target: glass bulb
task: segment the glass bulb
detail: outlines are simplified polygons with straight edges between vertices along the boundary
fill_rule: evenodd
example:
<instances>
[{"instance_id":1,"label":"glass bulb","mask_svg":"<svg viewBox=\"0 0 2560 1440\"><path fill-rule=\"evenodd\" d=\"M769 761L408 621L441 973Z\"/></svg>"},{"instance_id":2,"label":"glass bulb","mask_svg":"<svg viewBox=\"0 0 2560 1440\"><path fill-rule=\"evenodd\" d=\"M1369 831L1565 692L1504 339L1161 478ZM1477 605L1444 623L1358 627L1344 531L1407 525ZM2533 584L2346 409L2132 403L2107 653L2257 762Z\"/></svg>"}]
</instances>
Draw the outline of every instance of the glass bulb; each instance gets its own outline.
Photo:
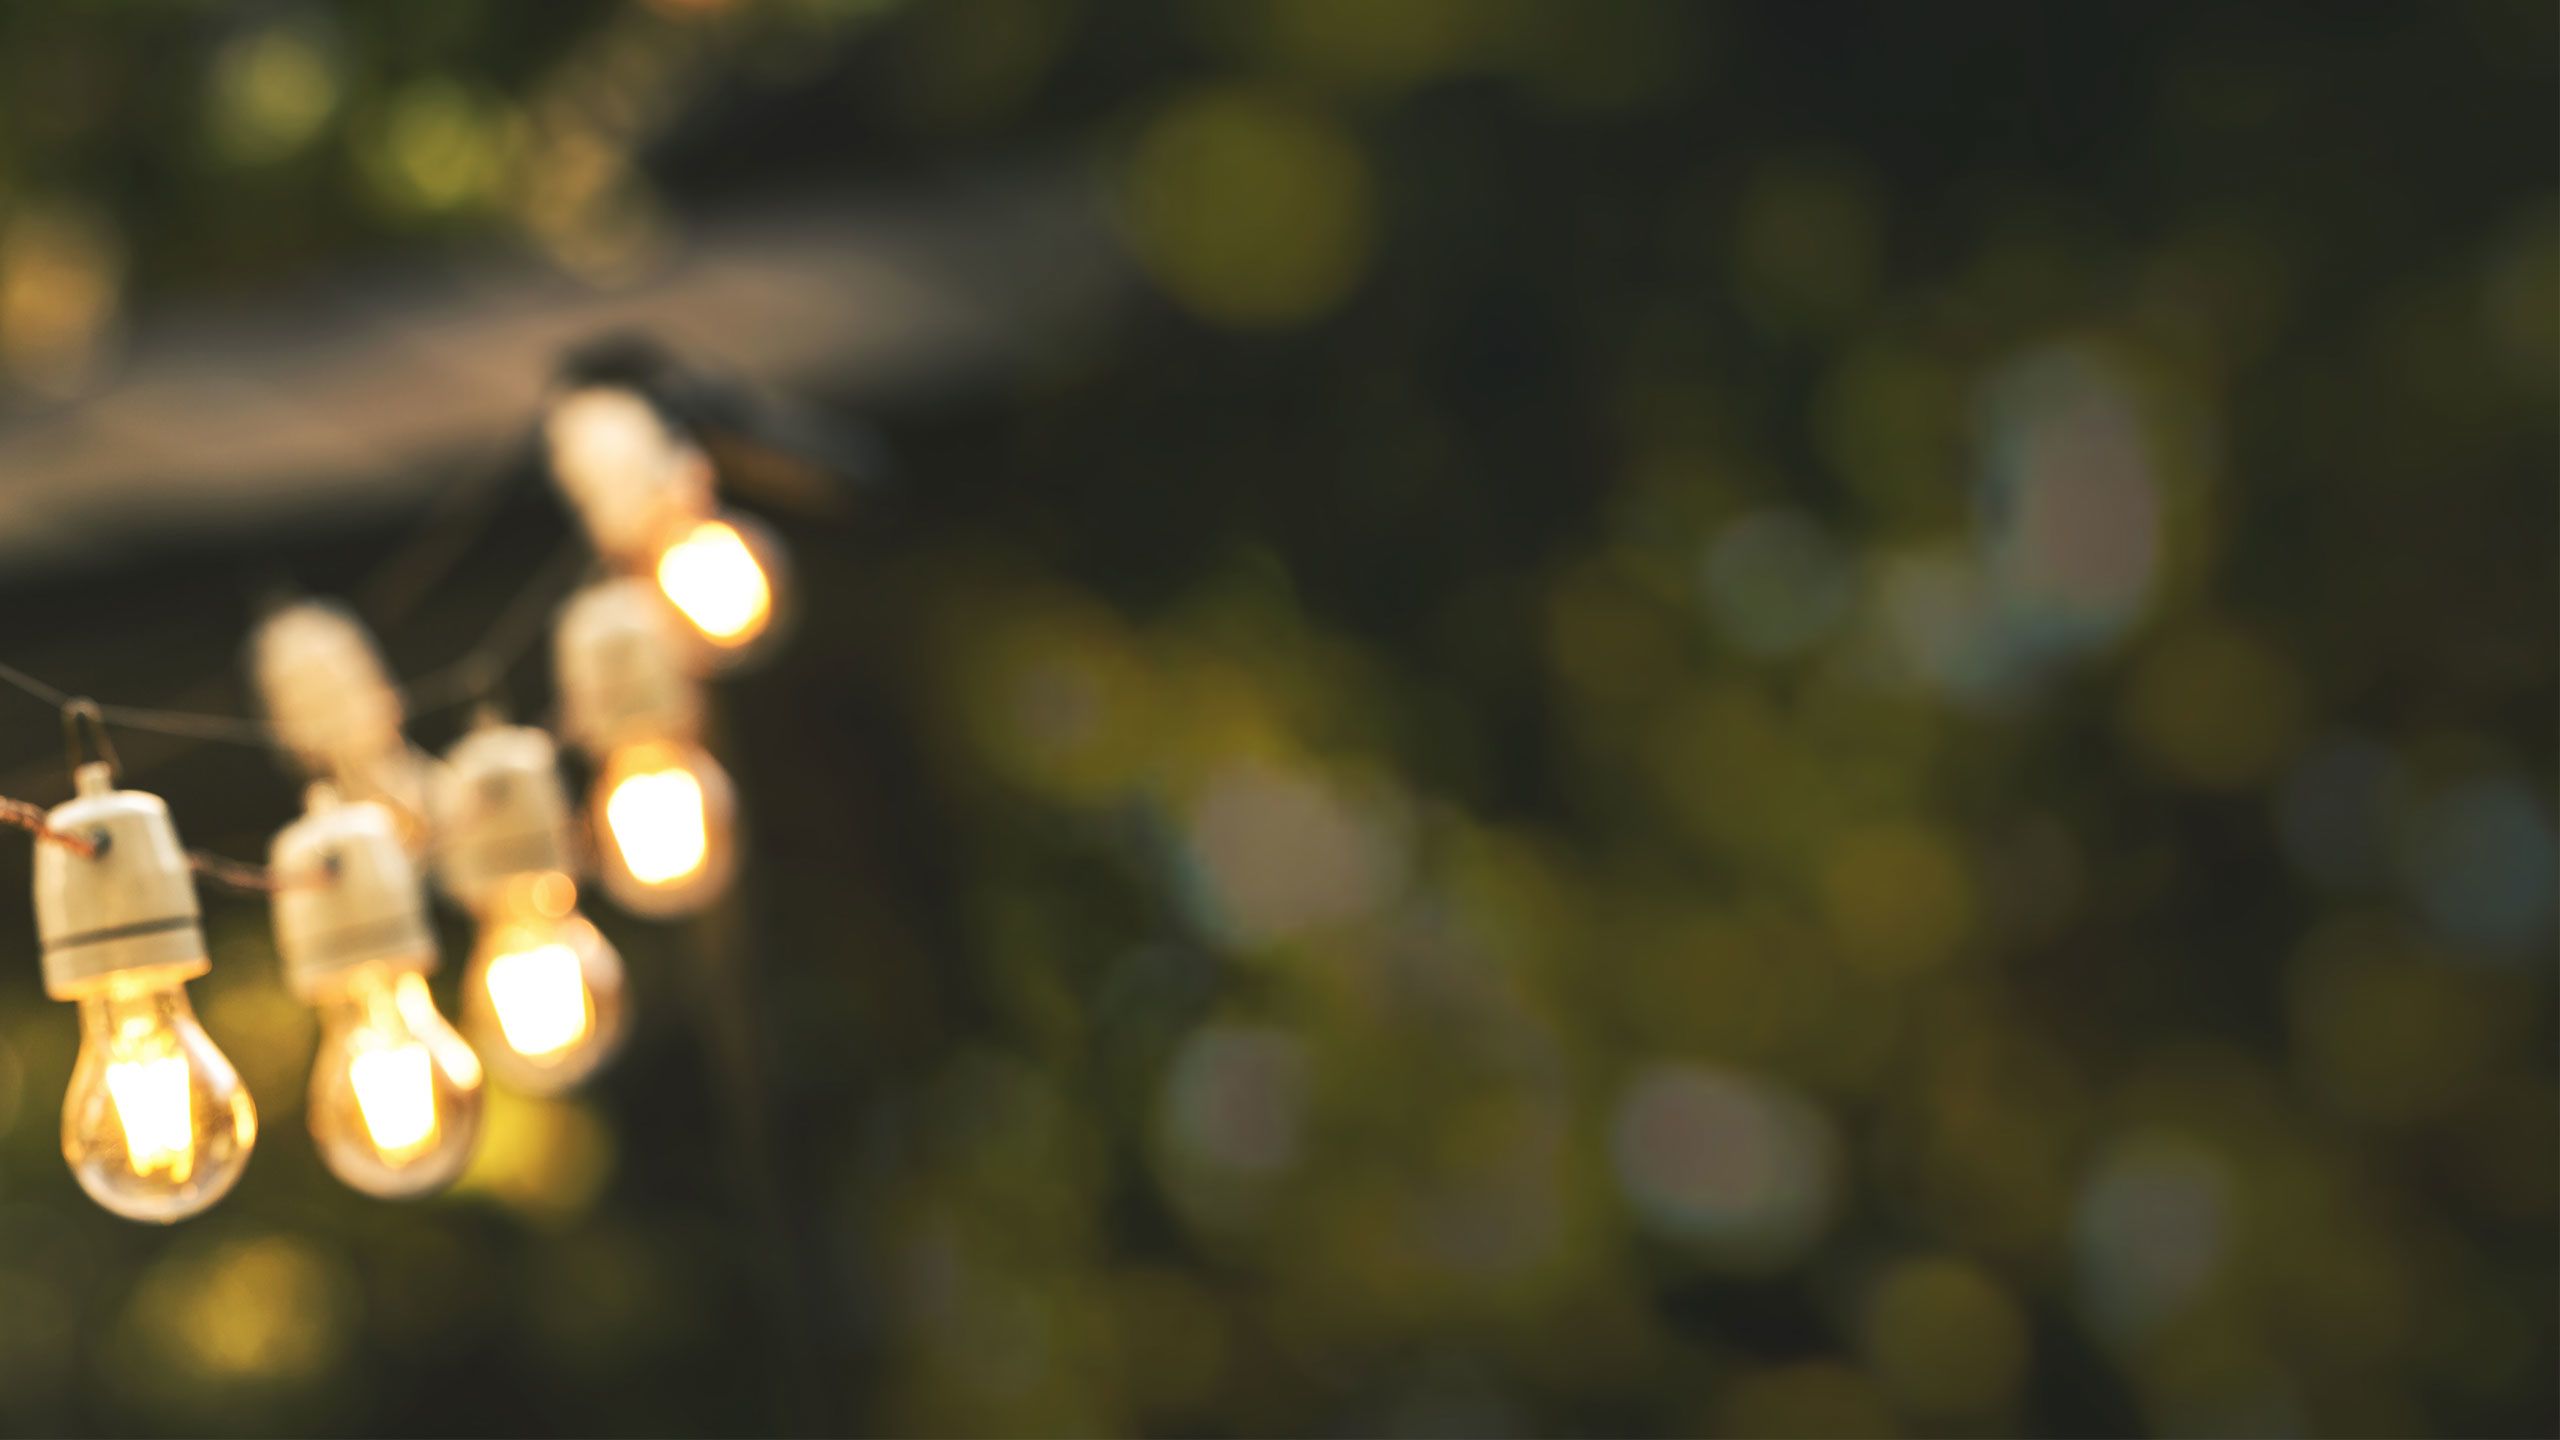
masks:
<instances>
[{"instance_id":1,"label":"glass bulb","mask_svg":"<svg viewBox=\"0 0 2560 1440\"><path fill-rule=\"evenodd\" d=\"M319 1001L321 1033L309 1094L309 1125L323 1160L340 1180L359 1191L388 1198L418 1195L440 1189L461 1174L477 1141L482 1104L482 1068L477 1056L437 1010L423 974L376 964L357 966L332 984Z\"/></svg>"},{"instance_id":2,"label":"glass bulb","mask_svg":"<svg viewBox=\"0 0 2560 1440\"><path fill-rule=\"evenodd\" d=\"M735 517L722 517L693 522L657 556L654 576L664 596L708 650L714 666L725 666L767 634L777 615L782 570L777 547L756 525Z\"/></svg>"},{"instance_id":3,"label":"glass bulb","mask_svg":"<svg viewBox=\"0 0 2560 1440\"><path fill-rule=\"evenodd\" d=\"M699 746L663 741L627 744L611 752L595 786L596 831L602 842L605 885L618 904L638 914L664 917L698 910L725 890L733 867L733 804L730 780L717 762Z\"/></svg>"},{"instance_id":4,"label":"glass bulb","mask_svg":"<svg viewBox=\"0 0 2560 1440\"><path fill-rule=\"evenodd\" d=\"M79 1001L83 1038L66 1096L63 1115L63 1152L81 1186L100 1206L128 1219L168 1223L199 1213L219 1200L239 1180L254 1146L257 1124L254 1104L229 1061L220 1053L195 1016L177 972L165 969L116 973Z\"/></svg>"},{"instance_id":5,"label":"glass bulb","mask_svg":"<svg viewBox=\"0 0 2560 1440\"><path fill-rule=\"evenodd\" d=\"M575 907L576 885L565 875L546 871L511 880L487 912L465 982L465 1020L493 1071L513 1088L535 1094L558 1094L593 1072L618 1044L624 1022L624 976L619 954Z\"/></svg>"}]
</instances>

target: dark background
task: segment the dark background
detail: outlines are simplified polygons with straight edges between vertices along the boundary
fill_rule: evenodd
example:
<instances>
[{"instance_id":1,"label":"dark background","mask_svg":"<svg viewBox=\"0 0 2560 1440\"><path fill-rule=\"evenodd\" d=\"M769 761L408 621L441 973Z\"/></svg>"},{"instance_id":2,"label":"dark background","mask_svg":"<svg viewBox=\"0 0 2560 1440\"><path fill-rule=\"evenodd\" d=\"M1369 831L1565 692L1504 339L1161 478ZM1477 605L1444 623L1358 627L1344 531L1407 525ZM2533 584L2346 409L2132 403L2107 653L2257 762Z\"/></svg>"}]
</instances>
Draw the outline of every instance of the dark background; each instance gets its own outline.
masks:
<instances>
[{"instance_id":1,"label":"dark background","mask_svg":"<svg viewBox=\"0 0 2560 1440\"><path fill-rule=\"evenodd\" d=\"M571 1102L494 1099L481 1161L454 1195L403 1207L337 1188L300 1128L311 1026L276 983L261 902L209 892L216 972L192 989L265 1115L256 1163L218 1210L164 1233L89 1208L59 1163L55 1114L77 1030L40 992L29 916L0 991L0 1429L16 1433L2552 1433L2555 1414L2553 405L2560 285L2548 5L1704 6L1661 0L1213 0L193 7L17 4L0 15L0 430L107 404L159 316L527 258L582 285L635 294L724 214L942 198L1028 172L1077 197L1123 260L1101 318L1026 329L1008 362L964 379L758 371L756 340L683 359L884 444L821 493L765 481L813 432L718 434L730 495L786 537L800 624L771 666L717 685L715 747L737 775L749 856L732 900L690 926L596 914L630 962L639 1029L617 1065ZM107 701L241 713L239 638L280 584L355 599L404 675L461 654L572 532L521 441L542 397L528 385L518 423L360 503L192 544L110 531L0 584L0 658ZM199 846L254 858L296 804L292 777L256 752L122 735L126 761ZM0 696L11 795L67 795L46 706ZM550 703L540 645L507 676L520 714ZM422 532L468 556L407 595ZM441 502L463 474L500 476L487 510ZM0 845L0 898L24 894L23 848ZM414 719L440 749L461 713Z\"/></svg>"}]
</instances>

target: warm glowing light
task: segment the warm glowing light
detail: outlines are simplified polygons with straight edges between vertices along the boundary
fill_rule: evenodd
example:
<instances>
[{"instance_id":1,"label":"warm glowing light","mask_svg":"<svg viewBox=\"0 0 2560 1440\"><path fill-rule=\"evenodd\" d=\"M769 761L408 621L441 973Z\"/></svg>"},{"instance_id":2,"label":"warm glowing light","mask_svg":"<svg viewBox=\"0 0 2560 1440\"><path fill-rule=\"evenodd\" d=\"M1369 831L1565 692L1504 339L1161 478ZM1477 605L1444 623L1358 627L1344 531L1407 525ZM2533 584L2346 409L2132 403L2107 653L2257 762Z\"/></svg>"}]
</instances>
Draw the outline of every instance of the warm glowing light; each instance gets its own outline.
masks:
<instances>
[{"instance_id":1,"label":"warm glowing light","mask_svg":"<svg viewBox=\"0 0 2560 1440\"><path fill-rule=\"evenodd\" d=\"M687 769L672 767L626 775L611 791L605 805L606 819L624 866L635 880L656 887L686 878L703 867L710 847L704 792L700 780Z\"/></svg>"},{"instance_id":2,"label":"warm glowing light","mask_svg":"<svg viewBox=\"0 0 2560 1440\"><path fill-rule=\"evenodd\" d=\"M119 976L80 1000L84 1040L64 1097L62 1140L65 1157L84 1190L104 1208L129 1219L165 1223L198 1213L220 1199L243 1172L256 1139L256 1110L237 1073L207 1038L174 976L146 971L134 977Z\"/></svg>"},{"instance_id":3,"label":"warm glowing light","mask_svg":"<svg viewBox=\"0 0 2560 1440\"><path fill-rule=\"evenodd\" d=\"M350 1064L350 1078L363 1122L376 1148L389 1157L416 1151L434 1138L437 1127L431 1058L425 1046L414 1041L385 1049L356 1054Z\"/></svg>"},{"instance_id":4,"label":"warm glowing light","mask_svg":"<svg viewBox=\"0 0 2560 1440\"><path fill-rule=\"evenodd\" d=\"M536 1059L552 1056L585 1039L591 1028L591 1003L580 956L568 945L554 942L494 956L487 965L484 983L497 1023L508 1047L517 1054Z\"/></svg>"},{"instance_id":5,"label":"warm glowing light","mask_svg":"<svg viewBox=\"0 0 2560 1440\"><path fill-rule=\"evenodd\" d=\"M591 810L601 853L603 886L618 904L635 914L659 918L695 913L724 893L735 869L734 805L730 781L716 760L698 746L680 740L631 740L611 750L597 780Z\"/></svg>"},{"instance_id":6,"label":"warm glowing light","mask_svg":"<svg viewBox=\"0 0 2560 1440\"><path fill-rule=\"evenodd\" d=\"M735 526L718 519L700 522L661 554L656 569L658 584L670 602L702 636L722 647L738 647L751 641L765 630L773 611L773 586L767 572Z\"/></svg>"},{"instance_id":7,"label":"warm glowing light","mask_svg":"<svg viewBox=\"0 0 2560 1440\"><path fill-rule=\"evenodd\" d=\"M390 1198L427 1194L450 1183L467 1164L478 1139L483 1074L478 1057L436 1010L424 973L388 965L363 965L350 971L321 1000L322 1038L315 1058L307 1114L323 1160L341 1181L365 1193Z\"/></svg>"},{"instance_id":8,"label":"warm glowing light","mask_svg":"<svg viewBox=\"0 0 2560 1440\"><path fill-rule=\"evenodd\" d=\"M195 1158L192 1095L188 1063L170 1038L157 1047L167 1052L146 1058L113 1061L106 1066L105 1083L124 1133L129 1167L138 1175L164 1174L172 1182L184 1183L194 1171Z\"/></svg>"},{"instance_id":9,"label":"warm glowing light","mask_svg":"<svg viewBox=\"0 0 2560 1440\"><path fill-rule=\"evenodd\" d=\"M516 876L493 898L464 986L464 1018L493 1072L516 1091L539 1095L559 1094L592 1073L614 1050L624 1026L624 981L619 955L575 908L575 884L555 872Z\"/></svg>"},{"instance_id":10,"label":"warm glowing light","mask_svg":"<svg viewBox=\"0 0 2560 1440\"><path fill-rule=\"evenodd\" d=\"M544 872L530 878L521 888L527 905L534 914L546 919L557 920L570 914L575 908L577 895L575 882L565 875L555 872Z\"/></svg>"}]
</instances>

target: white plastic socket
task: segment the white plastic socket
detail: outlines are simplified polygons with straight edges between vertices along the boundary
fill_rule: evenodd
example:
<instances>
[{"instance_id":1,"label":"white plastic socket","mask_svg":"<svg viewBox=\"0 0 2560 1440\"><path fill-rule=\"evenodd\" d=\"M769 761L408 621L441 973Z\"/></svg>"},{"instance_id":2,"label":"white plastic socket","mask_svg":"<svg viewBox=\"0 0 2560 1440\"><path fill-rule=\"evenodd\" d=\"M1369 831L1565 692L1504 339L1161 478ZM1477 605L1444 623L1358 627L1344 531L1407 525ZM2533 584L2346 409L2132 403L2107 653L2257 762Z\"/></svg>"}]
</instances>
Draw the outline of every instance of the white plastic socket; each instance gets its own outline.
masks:
<instances>
[{"instance_id":1,"label":"white plastic socket","mask_svg":"<svg viewBox=\"0 0 2560 1440\"><path fill-rule=\"evenodd\" d=\"M715 474L709 460L693 442L670 426L658 409L638 393L618 386L589 386L568 392L553 403L544 423L554 482L577 512L598 552L623 567L647 564L690 521L712 513Z\"/></svg>"},{"instance_id":2,"label":"white plastic socket","mask_svg":"<svg viewBox=\"0 0 2560 1440\"><path fill-rule=\"evenodd\" d=\"M326 786L313 786L308 812L278 833L271 847L270 871L279 885L272 908L277 944L287 988L307 999L325 987L329 978L356 966L377 964L421 972L433 969L436 958L417 873L403 845L395 818L385 806L369 800L340 802Z\"/></svg>"},{"instance_id":3,"label":"white plastic socket","mask_svg":"<svg viewBox=\"0 0 2560 1440\"><path fill-rule=\"evenodd\" d=\"M327 601L297 601L263 620L251 641L251 669L265 709L281 739L307 775L332 782L346 799L377 799L390 808L402 841L414 858L422 855L427 839L427 793L433 762L403 737L404 704L370 632L347 608Z\"/></svg>"},{"instance_id":4,"label":"white plastic socket","mask_svg":"<svg viewBox=\"0 0 2560 1440\"><path fill-rule=\"evenodd\" d=\"M47 813L49 828L87 840L96 850L86 857L67 845L39 843L33 859L33 895L47 994L58 1000L82 999L110 975L145 969L171 969L179 979L201 975L209 969L193 875L164 802L154 794L117 789L109 766L92 762L75 773L76 797Z\"/></svg>"},{"instance_id":5,"label":"white plastic socket","mask_svg":"<svg viewBox=\"0 0 2560 1440\"><path fill-rule=\"evenodd\" d=\"M565 734L583 749L598 756L629 740L690 739L699 733L702 712L699 685L682 660L686 652L676 618L655 586L644 578L626 577L594 583L574 596L563 609L555 634L555 669Z\"/></svg>"},{"instance_id":6,"label":"white plastic socket","mask_svg":"<svg viewBox=\"0 0 2560 1440\"><path fill-rule=\"evenodd\" d=\"M305 600L285 606L263 620L253 636L251 667L262 702L279 736L310 775L331 776L346 766L407 749L401 734L404 707L370 632L345 607L330 602Z\"/></svg>"},{"instance_id":7,"label":"white plastic socket","mask_svg":"<svg viewBox=\"0 0 2560 1440\"><path fill-rule=\"evenodd\" d=\"M446 892L470 911L481 912L511 877L535 872L577 873L568 794L559 771L557 747L549 735L540 729L491 723L475 729L456 744L436 776L431 793L439 879Z\"/></svg>"}]
</instances>

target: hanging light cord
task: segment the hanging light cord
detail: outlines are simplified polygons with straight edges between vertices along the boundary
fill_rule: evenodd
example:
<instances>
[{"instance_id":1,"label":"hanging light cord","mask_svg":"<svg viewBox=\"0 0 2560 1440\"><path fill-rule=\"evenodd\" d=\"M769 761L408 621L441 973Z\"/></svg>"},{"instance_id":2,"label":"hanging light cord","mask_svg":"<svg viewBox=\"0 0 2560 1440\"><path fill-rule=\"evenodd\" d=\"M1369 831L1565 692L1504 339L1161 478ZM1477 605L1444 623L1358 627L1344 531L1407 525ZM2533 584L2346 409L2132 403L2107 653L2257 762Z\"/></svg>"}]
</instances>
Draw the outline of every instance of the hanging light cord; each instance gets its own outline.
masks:
<instances>
[{"instance_id":1,"label":"hanging light cord","mask_svg":"<svg viewBox=\"0 0 2560 1440\"><path fill-rule=\"evenodd\" d=\"M573 539L563 542L546 562L527 579L483 632L482 638L461 658L399 687L410 713L417 714L488 699L500 679L541 633L543 620L587 570L590 560L584 548Z\"/></svg>"},{"instance_id":2,"label":"hanging light cord","mask_svg":"<svg viewBox=\"0 0 2560 1440\"><path fill-rule=\"evenodd\" d=\"M27 830L39 842L61 846L84 858L95 858L103 849L100 839L53 827L43 806L12 797L0 796L0 823ZM279 881L268 868L190 848L184 852L191 869L206 880L236 890L273 895L293 882Z\"/></svg>"},{"instance_id":3,"label":"hanging light cord","mask_svg":"<svg viewBox=\"0 0 2560 1440\"><path fill-rule=\"evenodd\" d=\"M585 552L573 543L563 545L509 600L473 647L457 660L399 688L412 713L488 698L506 671L540 634L542 619L586 568ZM265 749L279 747L277 734L268 722L244 717L100 703L75 694L5 662L0 662L0 682L62 712L75 769L83 757L83 725L100 759L115 763L107 726L157 734L191 742L220 742ZM265 867L191 849L185 853L192 869L206 880L236 890L272 894L285 886ZM98 854L97 840L52 827L42 806L0 794L0 823L28 830L39 842L61 845L87 858Z\"/></svg>"},{"instance_id":4,"label":"hanging light cord","mask_svg":"<svg viewBox=\"0 0 2560 1440\"><path fill-rule=\"evenodd\" d=\"M46 809L31 802L0 795L0 822L26 830L42 842L61 845L84 858L94 858L98 849L97 842L90 838L51 827Z\"/></svg>"},{"instance_id":5,"label":"hanging light cord","mask_svg":"<svg viewBox=\"0 0 2560 1440\"><path fill-rule=\"evenodd\" d=\"M102 721L124 728L201 741L215 741L268 748L276 742L272 729L261 721L241 717L118 705L95 705L95 713ZM11 665L0 663L0 680L49 706L69 711L81 698Z\"/></svg>"},{"instance_id":6,"label":"hanging light cord","mask_svg":"<svg viewBox=\"0 0 2560 1440\"><path fill-rule=\"evenodd\" d=\"M483 698L540 633L542 619L585 569L585 553L573 543L565 543L510 599L477 644L459 659L398 687L412 713L427 713ZM194 741L228 743L257 748L278 748L279 738L270 724L256 718L92 702L15 666L0 661L0 681L42 703L66 711L85 706L94 719L116 727Z\"/></svg>"}]
</instances>

